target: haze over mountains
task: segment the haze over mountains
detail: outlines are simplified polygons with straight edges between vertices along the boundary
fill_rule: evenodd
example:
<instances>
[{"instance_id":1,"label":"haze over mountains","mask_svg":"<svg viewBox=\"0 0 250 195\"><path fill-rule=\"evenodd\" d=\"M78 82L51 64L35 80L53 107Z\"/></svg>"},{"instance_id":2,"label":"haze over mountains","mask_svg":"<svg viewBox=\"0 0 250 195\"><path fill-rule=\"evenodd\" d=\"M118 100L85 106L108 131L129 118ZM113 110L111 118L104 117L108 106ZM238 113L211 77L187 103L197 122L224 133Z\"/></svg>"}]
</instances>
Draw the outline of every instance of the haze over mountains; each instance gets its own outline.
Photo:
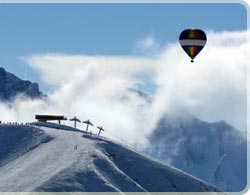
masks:
<instances>
[{"instance_id":1,"label":"haze over mountains","mask_svg":"<svg viewBox=\"0 0 250 195\"><path fill-rule=\"evenodd\" d=\"M183 112L182 115L172 116L167 115L163 117L149 138L149 145L146 151L148 154L190 174L207 182L212 184L220 189L224 191L241 191L246 187L247 181L247 147L246 132L237 130L233 127L224 121L209 123L196 118L191 115Z\"/></svg>"},{"instance_id":2,"label":"haze over mountains","mask_svg":"<svg viewBox=\"0 0 250 195\"><path fill-rule=\"evenodd\" d=\"M154 128L154 129L148 137L148 146L142 151L162 161L205 181L212 184L220 189L224 191L241 191L246 188L247 180L247 136L245 131L238 130L225 121L222 121L210 123L197 118L184 110L180 110L167 113L163 115ZM150 103L151 101L151 97L145 93L139 92L136 90L130 90L127 92L133 93Z\"/></svg>"},{"instance_id":3,"label":"haze over mountains","mask_svg":"<svg viewBox=\"0 0 250 195\"><path fill-rule=\"evenodd\" d=\"M179 113L165 115L160 119L148 138L148 145L143 151L161 161L214 185L219 189L225 191L240 191L244 189L246 185L246 133L235 129L224 121L212 123L205 122L183 111ZM24 163L25 159L31 154L32 158L37 156L37 162L29 162L34 164L34 168L38 166L39 160L45 163L52 163L52 161L44 161L43 157L39 157L39 153L42 151L54 158L54 153L48 150L55 142L51 142L53 135L58 141L68 133L63 132L57 133L44 128L37 130L24 127L14 127L3 126L1 137L4 149L0 155L1 169L4 176L1 181L6 183L8 177L12 183L16 177L17 172L8 172L15 168L13 163ZM130 181L137 183L135 176L125 185L118 176L110 176L107 170L114 171L118 170L119 174L123 179L128 177L127 171L131 171L126 168L124 175L116 168L117 164L113 165L110 161L103 163L114 168L106 167L97 167L106 169L101 171L101 180L96 175L96 166L90 173L85 171L83 175L81 166L78 160L70 163L76 164L71 168L68 167L66 171L59 174L61 170L49 176L44 181L46 185L35 186L28 188L29 184L28 175L26 184L20 183L16 190L21 189L25 191L34 190L48 191L51 190L59 191L63 185L67 185L67 178L71 178L70 182L77 183L88 182L82 180L82 176L88 174L94 183L100 185L99 191L106 190L124 190L123 185L127 186L131 186ZM0 68L0 101L11 101L17 96L21 94L31 98L40 98L46 96L39 89L38 84L27 81L23 81L12 74L7 72L2 68ZM148 191L153 189L174 191L189 190L184 186L183 182L178 179L173 183L169 184L167 188L163 187L164 183L158 184L152 184L156 188L146 187L149 181L143 181L138 188L128 187L132 191L138 189ZM146 103L140 106L145 106L152 102L148 94L130 88L120 100L127 102L133 93L139 98L144 99ZM84 191L93 190L96 185L89 188L85 185L78 188L72 184L74 186L62 188L66 191L82 190ZM92 158L94 154L88 151L89 155L85 156L81 161L87 160L91 164L97 162ZM92 137L87 137L91 140L85 140L85 136L84 140L90 144L94 148L100 145L104 140L98 140L98 144L91 141ZM135 164L140 161L140 157L131 157L129 153L128 158ZM89 146L81 145L82 138L75 137L75 132L69 135L76 138L83 149ZM190 187L190 191L198 191L202 189L195 184L196 187ZM74 144L73 138L70 142L60 142L61 147L63 144L70 145ZM28 139L37 143L33 146L22 142L28 142ZM1 188L5 191L9 190L14 186L9 186L5 183L7 185ZM30 139L28 133L30 129L34 134L34 138ZM144 175L140 172L143 177L150 178L153 173ZM167 184L166 175L159 175ZM142 169L150 171L151 164ZM118 163L124 162L129 163L122 157ZM27 167L20 167L20 169L27 170L30 165L26 164ZM124 148L118 148L117 151L124 153ZM97 156L97 161L103 158L103 155ZM99 183L105 180L104 185ZM16 143L14 147L10 142ZM36 147L40 148L34 153ZM105 147L111 147L108 143ZM72 156L64 156L68 159ZM159 172L158 167L154 171ZM41 149L46 146L47 150ZM11 132L18 135L13 136ZM21 174L29 173L25 171ZM99 150L103 151L104 147Z\"/></svg>"}]
</instances>

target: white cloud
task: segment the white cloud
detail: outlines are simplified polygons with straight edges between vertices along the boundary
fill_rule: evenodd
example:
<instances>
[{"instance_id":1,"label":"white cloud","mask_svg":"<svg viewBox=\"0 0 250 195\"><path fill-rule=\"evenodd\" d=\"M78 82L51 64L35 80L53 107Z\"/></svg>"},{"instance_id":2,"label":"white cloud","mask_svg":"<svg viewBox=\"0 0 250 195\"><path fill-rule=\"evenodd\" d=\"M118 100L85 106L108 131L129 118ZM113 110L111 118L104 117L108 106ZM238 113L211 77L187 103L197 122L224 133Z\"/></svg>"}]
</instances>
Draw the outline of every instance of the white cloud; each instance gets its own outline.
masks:
<instances>
[{"instance_id":1,"label":"white cloud","mask_svg":"<svg viewBox=\"0 0 250 195\"><path fill-rule=\"evenodd\" d=\"M184 109L198 117L208 121L214 121L225 120L240 129L245 129L246 115L246 72L247 56L246 32L211 32L207 33L208 41L206 46L192 64L178 43L170 44L154 58L126 56L98 56L55 54L45 54L35 55L24 58L28 64L40 73L43 80L55 87L55 91L50 95L50 102L44 102L39 100L33 101L16 101L14 109L0 103L0 110L6 110L5 120L33 120L35 113L64 114L68 116L77 116L83 120L90 119L97 125L102 125L106 130L106 136L116 135L133 144L138 144L146 142L146 135L151 132L155 124L166 111ZM155 94L151 94L153 98L151 106L146 106L145 101L130 94L130 101L125 102L121 101L124 91L129 87L134 87L138 83L143 81L138 75L148 74L152 73L152 81L157 87ZM148 39L148 45L154 44ZM80 128L85 128L82 123Z\"/></svg>"},{"instance_id":2,"label":"white cloud","mask_svg":"<svg viewBox=\"0 0 250 195\"><path fill-rule=\"evenodd\" d=\"M56 54L42 54L38 55L35 55L23 58L30 66L38 71L41 75L43 80L51 85L55 85L60 86L64 82L70 79L76 75L81 75L78 73L85 74L80 76L85 77L87 73L90 77L92 72L92 76L95 76L94 73L96 69L106 72L117 74L127 74L132 72L137 73L141 71L151 71L153 66L154 60L140 57L120 56L96 56L78 55Z\"/></svg>"},{"instance_id":3,"label":"white cloud","mask_svg":"<svg viewBox=\"0 0 250 195\"><path fill-rule=\"evenodd\" d=\"M155 41L154 37L152 36L146 36L141 40L137 41L136 46L139 50L147 50L152 48L156 44Z\"/></svg>"},{"instance_id":4,"label":"white cloud","mask_svg":"<svg viewBox=\"0 0 250 195\"><path fill-rule=\"evenodd\" d=\"M162 98L162 93L166 93L164 102L170 102L172 107L182 106L188 111L205 120L212 121L225 120L240 129L246 129L245 123L246 117L246 94L247 74L246 70L247 64L247 51L246 32L230 32L214 33L208 33L208 41L206 46L197 57L194 63L189 63L188 59L178 45L174 45L170 46L166 53L161 56L162 65L159 65L157 80L156 81L159 87L158 95Z\"/></svg>"},{"instance_id":5,"label":"white cloud","mask_svg":"<svg viewBox=\"0 0 250 195\"><path fill-rule=\"evenodd\" d=\"M145 55L151 56L156 55L158 54L163 47L159 42L158 43L154 36L150 35L148 35L144 37L136 42L135 46L136 50L136 52L143 53Z\"/></svg>"}]
</instances>

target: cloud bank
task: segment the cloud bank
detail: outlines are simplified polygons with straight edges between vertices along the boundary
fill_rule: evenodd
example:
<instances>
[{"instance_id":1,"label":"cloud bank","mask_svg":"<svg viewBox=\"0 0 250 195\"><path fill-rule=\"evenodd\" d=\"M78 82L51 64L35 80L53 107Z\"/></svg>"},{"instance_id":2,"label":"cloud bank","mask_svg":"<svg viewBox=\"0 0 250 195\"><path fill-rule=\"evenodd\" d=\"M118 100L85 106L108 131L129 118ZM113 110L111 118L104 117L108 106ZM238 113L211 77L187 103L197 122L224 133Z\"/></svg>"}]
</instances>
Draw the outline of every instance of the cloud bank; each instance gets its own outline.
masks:
<instances>
[{"instance_id":1,"label":"cloud bank","mask_svg":"<svg viewBox=\"0 0 250 195\"><path fill-rule=\"evenodd\" d=\"M207 35L208 41L206 46L196 58L194 63L190 63L189 59L177 42L166 45L151 57L135 56L99 56L56 54L41 54L23 57L27 64L37 71L45 82L54 87L54 91L51 93L49 101L37 100L21 100L17 99L14 105L9 106L0 102L0 109L5 111L4 121L33 121L35 113L58 114L63 114L67 116L78 116L81 120L90 119L97 125L101 125L107 130L104 135L116 139L122 139L131 144L141 145L147 141L146 137L154 128L156 124L164 114L168 112L184 110L199 118L210 122L224 120L241 130L246 130L246 111L247 57L247 32L217 32L209 31ZM135 93L128 92L127 88L137 88L141 86L148 87L144 79L147 74L147 83L152 83L155 87L155 92L151 95L151 104L139 95ZM143 51L153 48L155 39L147 37L137 42ZM79 127L84 128L83 123Z\"/></svg>"}]
</instances>

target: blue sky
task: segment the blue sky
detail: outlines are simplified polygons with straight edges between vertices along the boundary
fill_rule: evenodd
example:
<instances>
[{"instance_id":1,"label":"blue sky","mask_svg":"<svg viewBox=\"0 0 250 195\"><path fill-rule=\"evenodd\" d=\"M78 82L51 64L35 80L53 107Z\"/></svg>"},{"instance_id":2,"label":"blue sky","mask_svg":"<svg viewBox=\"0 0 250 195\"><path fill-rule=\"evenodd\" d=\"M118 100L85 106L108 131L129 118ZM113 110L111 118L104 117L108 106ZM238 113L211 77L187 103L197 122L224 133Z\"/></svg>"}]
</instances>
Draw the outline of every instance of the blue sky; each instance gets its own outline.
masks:
<instances>
[{"instance_id":1,"label":"blue sky","mask_svg":"<svg viewBox=\"0 0 250 195\"><path fill-rule=\"evenodd\" d=\"M241 3L182 4L86 4L0 4L0 65L9 71L24 79L39 83L40 89L51 97L51 102L48 106L46 102L25 102L17 103L14 111L6 107L6 113L10 112L8 121L16 119L26 121L33 119L35 113L54 113L93 119L100 122L109 129L121 129L125 132L131 132L131 136L138 129L143 129L147 132L153 131L154 124L167 112L182 110L186 110L198 118L210 122L225 120L237 128L242 130L246 129L246 58L247 10ZM203 50L195 59L195 63L191 64L189 58L178 44L179 35L185 28L200 28L206 32L208 40ZM149 108L141 109L141 100L131 99L131 108L117 100L120 93L126 91L127 87L136 88L150 94L154 101ZM137 121L150 121L144 129Z\"/></svg>"},{"instance_id":2,"label":"blue sky","mask_svg":"<svg viewBox=\"0 0 250 195\"><path fill-rule=\"evenodd\" d=\"M234 4L223 3L199 4L172 4L167 3L163 4L0 4L0 65L15 74L24 79L28 79L34 82L39 82L41 89L46 91L48 88L39 78L37 74L21 60L22 57L36 54L51 53L81 54L92 55L144 55L135 49L136 42L146 36L152 36L161 44L178 41L179 33L184 29L192 27L217 31L235 31L247 29L247 15L246 8L242 5L238 3Z\"/></svg>"}]
</instances>

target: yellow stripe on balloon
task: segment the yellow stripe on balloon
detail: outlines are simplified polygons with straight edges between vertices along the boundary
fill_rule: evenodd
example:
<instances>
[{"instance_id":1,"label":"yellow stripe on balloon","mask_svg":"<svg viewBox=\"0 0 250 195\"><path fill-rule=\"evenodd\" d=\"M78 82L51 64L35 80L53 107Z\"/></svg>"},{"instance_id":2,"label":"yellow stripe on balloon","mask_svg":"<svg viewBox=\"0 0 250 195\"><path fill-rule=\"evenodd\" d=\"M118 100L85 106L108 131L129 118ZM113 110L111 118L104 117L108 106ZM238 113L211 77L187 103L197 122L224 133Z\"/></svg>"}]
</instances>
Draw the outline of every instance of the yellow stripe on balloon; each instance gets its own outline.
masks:
<instances>
[{"instance_id":1,"label":"yellow stripe on balloon","mask_svg":"<svg viewBox=\"0 0 250 195\"><path fill-rule=\"evenodd\" d=\"M195 31L194 30L190 30L189 34L189 38L195 38Z\"/></svg>"},{"instance_id":2,"label":"yellow stripe on balloon","mask_svg":"<svg viewBox=\"0 0 250 195\"><path fill-rule=\"evenodd\" d=\"M189 50L190 48L190 53L191 57L194 57L194 47L190 46Z\"/></svg>"}]
</instances>

